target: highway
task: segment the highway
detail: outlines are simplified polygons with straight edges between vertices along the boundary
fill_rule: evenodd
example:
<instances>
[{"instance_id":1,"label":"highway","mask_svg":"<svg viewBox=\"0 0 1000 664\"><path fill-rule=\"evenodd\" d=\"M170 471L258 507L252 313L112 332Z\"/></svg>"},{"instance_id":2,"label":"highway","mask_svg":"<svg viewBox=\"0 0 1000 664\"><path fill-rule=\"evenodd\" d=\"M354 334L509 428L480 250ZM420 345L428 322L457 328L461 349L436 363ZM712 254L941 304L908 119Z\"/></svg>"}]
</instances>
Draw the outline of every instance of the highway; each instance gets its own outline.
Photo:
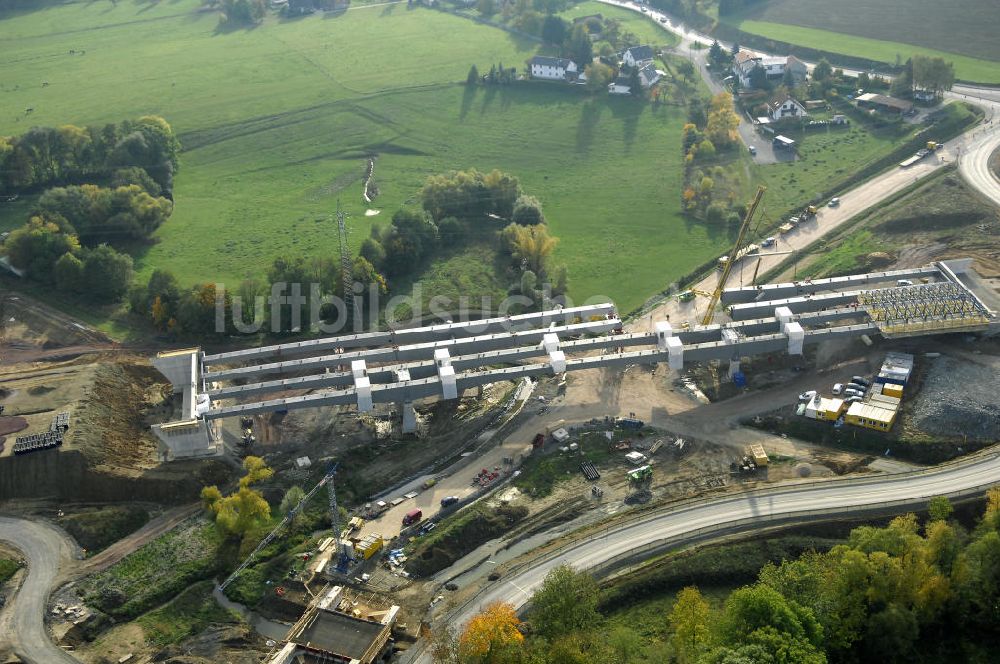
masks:
<instances>
[{"instance_id":1,"label":"highway","mask_svg":"<svg viewBox=\"0 0 1000 664\"><path fill-rule=\"evenodd\" d=\"M16 655L29 664L75 663L77 660L55 645L51 640L44 624L46 604L61 565L72 559L74 546L67 536L55 527L43 522L4 516L0 516L0 539L11 544L20 551L28 561L28 573L15 598L0 615L0 656L10 648Z\"/></svg>"},{"instance_id":2,"label":"highway","mask_svg":"<svg viewBox=\"0 0 1000 664\"><path fill-rule=\"evenodd\" d=\"M495 601L505 601L520 609L540 585L549 571L564 563L578 569L595 569L635 551L647 550L659 543L682 544L686 538L702 538L712 531L724 532L747 531L781 520L808 519L810 515L820 519L822 513L841 515L856 510L884 508L892 504L918 506L935 496L960 497L982 492L1000 480L1000 454L992 454L949 466L888 477L836 480L804 485L790 485L691 504L651 515L570 545L520 570L515 571L482 590L476 597L447 616L447 623L460 629L484 606ZM431 662L429 655L416 651L410 661Z\"/></svg>"}]
</instances>

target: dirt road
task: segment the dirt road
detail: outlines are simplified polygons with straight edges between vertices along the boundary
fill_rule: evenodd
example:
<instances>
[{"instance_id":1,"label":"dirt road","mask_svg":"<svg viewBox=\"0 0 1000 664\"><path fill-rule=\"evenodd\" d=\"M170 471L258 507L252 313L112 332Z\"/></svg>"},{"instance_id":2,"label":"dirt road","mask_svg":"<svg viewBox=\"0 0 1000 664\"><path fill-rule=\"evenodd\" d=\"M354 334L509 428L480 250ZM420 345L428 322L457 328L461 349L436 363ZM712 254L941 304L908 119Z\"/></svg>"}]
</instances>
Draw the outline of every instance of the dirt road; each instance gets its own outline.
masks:
<instances>
[{"instance_id":1,"label":"dirt road","mask_svg":"<svg viewBox=\"0 0 1000 664\"><path fill-rule=\"evenodd\" d=\"M0 615L0 654L12 652L29 664L75 663L75 659L52 642L46 629L44 619L47 601L61 567L73 560L76 548L66 534L48 523L0 515L0 539L11 544L21 551L28 563L28 573L18 592Z\"/></svg>"}]
</instances>

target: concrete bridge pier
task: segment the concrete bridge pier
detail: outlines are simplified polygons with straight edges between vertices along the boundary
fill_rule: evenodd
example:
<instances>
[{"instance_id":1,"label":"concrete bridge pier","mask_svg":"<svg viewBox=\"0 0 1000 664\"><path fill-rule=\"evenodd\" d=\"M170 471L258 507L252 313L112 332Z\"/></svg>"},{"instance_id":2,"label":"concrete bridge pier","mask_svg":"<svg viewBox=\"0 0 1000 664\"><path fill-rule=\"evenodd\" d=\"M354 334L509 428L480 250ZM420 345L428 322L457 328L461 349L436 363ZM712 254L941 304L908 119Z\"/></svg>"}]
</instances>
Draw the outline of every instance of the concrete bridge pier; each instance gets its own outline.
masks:
<instances>
[{"instance_id":1,"label":"concrete bridge pier","mask_svg":"<svg viewBox=\"0 0 1000 664\"><path fill-rule=\"evenodd\" d=\"M402 424L402 433L415 433L417 429L416 415L413 403L412 401L406 401L401 404Z\"/></svg>"}]
</instances>

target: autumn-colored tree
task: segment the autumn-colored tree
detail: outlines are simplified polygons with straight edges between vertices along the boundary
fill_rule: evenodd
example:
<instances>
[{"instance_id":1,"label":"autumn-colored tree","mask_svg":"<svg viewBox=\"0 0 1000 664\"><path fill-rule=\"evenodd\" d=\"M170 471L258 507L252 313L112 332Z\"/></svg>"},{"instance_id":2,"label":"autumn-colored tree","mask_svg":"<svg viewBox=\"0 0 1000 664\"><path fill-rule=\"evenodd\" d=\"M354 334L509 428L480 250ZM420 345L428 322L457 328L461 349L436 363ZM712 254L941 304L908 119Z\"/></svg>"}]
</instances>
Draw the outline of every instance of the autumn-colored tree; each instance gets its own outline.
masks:
<instances>
[{"instance_id":1,"label":"autumn-colored tree","mask_svg":"<svg viewBox=\"0 0 1000 664\"><path fill-rule=\"evenodd\" d=\"M458 647L460 660L464 662L474 662L478 664L501 664L511 661L520 652L524 637L519 630L520 622L513 606L503 602L496 602L489 605L469 622L459 639Z\"/></svg>"},{"instance_id":2,"label":"autumn-colored tree","mask_svg":"<svg viewBox=\"0 0 1000 664\"><path fill-rule=\"evenodd\" d=\"M558 243L558 238L550 236L545 225L523 226L516 224L509 224L502 232L502 238L512 256L517 260L523 261L528 269L541 276L545 273L546 262Z\"/></svg>"},{"instance_id":3,"label":"autumn-colored tree","mask_svg":"<svg viewBox=\"0 0 1000 664\"><path fill-rule=\"evenodd\" d=\"M258 491L242 486L236 493L221 499L215 504L216 522L220 530L227 534L242 538L262 524L267 522L270 517L270 508L268 503Z\"/></svg>"},{"instance_id":4,"label":"autumn-colored tree","mask_svg":"<svg viewBox=\"0 0 1000 664\"><path fill-rule=\"evenodd\" d=\"M222 499L222 495L217 486L212 485L203 488L200 495L204 508L210 512L215 513L217 504Z\"/></svg>"},{"instance_id":5,"label":"autumn-colored tree","mask_svg":"<svg viewBox=\"0 0 1000 664\"><path fill-rule=\"evenodd\" d=\"M160 295L155 296L155 297L151 307L152 322L156 328L162 331L166 330L169 319L170 319L169 312L164 304Z\"/></svg>"},{"instance_id":6,"label":"autumn-colored tree","mask_svg":"<svg viewBox=\"0 0 1000 664\"><path fill-rule=\"evenodd\" d=\"M274 471L268 466L264 460L256 456L247 456L243 462L243 467L247 474L239 480L240 487L248 487L252 484L265 480L271 477Z\"/></svg>"},{"instance_id":7,"label":"autumn-colored tree","mask_svg":"<svg viewBox=\"0 0 1000 664\"><path fill-rule=\"evenodd\" d=\"M722 92L712 98L705 132L706 136L718 150L731 146L737 139L737 129L739 125L739 118L734 109L732 96L728 93Z\"/></svg>"},{"instance_id":8,"label":"autumn-colored tree","mask_svg":"<svg viewBox=\"0 0 1000 664\"><path fill-rule=\"evenodd\" d=\"M214 514L218 528L227 535L243 538L267 522L270 517L270 506L259 492L250 488L251 484L265 480L273 475L273 471L260 457L248 456L242 464L247 474L239 480L239 488L236 493L223 497L217 487L211 486L202 489L201 498L206 510Z\"/></svg>"},{"instance_id":9,"label":"autumn-colored tree","mask_svg":"<svg viewBox=\"0 0 1000 664\"><path fill-rule=\"evenodd\" d=\"M710 632L709 622L710 610L707 602L696 587L685 587L677 596L668 618L673 633L671 641L677 660L683 664L696 661L705 650L709 642Z\"/></svg>"}]
</instances>

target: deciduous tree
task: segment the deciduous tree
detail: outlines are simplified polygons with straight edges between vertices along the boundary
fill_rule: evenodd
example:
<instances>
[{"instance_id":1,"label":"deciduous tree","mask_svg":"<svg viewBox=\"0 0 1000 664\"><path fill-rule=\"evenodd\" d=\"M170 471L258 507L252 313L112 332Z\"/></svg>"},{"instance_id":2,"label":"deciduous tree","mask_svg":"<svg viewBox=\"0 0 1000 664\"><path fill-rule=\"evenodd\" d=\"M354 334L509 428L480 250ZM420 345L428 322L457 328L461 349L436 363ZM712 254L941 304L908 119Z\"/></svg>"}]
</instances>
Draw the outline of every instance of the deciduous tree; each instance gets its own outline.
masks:
<instances>
[{"instance_id":1,"label":"deciduous tree","mask_svg":"<svg viewBox=\"0 0 1000 664\"><path fill-rule=\"evenodd\" d=\"M504 664L515 661L520 652L524 638L519 629L521 624L513 607L509 603L497 602L485 607L483 611L471 619L460 637L458 645L459 656L462 661L474 662L478 664Z\"/></svg>"}]
</instances>

